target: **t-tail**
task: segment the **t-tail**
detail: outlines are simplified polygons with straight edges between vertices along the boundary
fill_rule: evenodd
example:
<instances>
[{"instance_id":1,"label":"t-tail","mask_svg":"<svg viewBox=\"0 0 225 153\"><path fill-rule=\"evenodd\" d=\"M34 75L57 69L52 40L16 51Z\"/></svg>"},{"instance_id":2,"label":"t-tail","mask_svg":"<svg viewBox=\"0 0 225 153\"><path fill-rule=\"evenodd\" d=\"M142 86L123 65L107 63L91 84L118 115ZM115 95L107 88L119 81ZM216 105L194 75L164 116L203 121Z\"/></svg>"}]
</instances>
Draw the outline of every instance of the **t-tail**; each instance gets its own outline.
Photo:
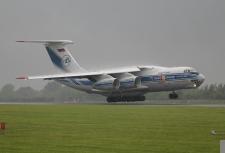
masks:
<instances>
[{"instance_id":1,"label":"t-tail","mask_svg":"<svg viewBox=\"0 0 225 153\"><path fill-rule=\"evenodd\" d=\"M85 71L77 62L73 57L69 51L66 47L66 45L71 44L73 44L73 42L69 40L36 40L34 41L18 41L16 42L34 43L39 43L44 44L44 45L53 64L60 69L66 72L83 72Z\"/></svg>"}]
</instances>

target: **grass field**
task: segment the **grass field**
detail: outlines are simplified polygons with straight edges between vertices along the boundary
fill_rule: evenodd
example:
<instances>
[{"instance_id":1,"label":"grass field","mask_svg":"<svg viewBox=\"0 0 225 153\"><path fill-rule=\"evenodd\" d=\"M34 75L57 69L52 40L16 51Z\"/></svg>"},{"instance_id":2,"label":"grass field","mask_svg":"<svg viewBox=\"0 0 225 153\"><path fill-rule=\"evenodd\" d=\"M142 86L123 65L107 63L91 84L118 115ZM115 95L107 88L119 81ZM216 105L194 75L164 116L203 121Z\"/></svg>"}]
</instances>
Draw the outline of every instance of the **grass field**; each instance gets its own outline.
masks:
<instances>
[{"instance_id":1,"label":"grass field","mask_svg":"<svg viewBox=\"0 0 225 153\"><path fill-rule=\"evenodd\" d=\"M70 104L63 105L0 105L0 121L5 121L7 124L7 129L0 133L0 153L90 153L219 153L219 140L225 137L225 136L212 136L209 132L213 129L225 131L225 108L184 106L163 106L141 105L73 105Z\"/></svg>"}]
</instances>

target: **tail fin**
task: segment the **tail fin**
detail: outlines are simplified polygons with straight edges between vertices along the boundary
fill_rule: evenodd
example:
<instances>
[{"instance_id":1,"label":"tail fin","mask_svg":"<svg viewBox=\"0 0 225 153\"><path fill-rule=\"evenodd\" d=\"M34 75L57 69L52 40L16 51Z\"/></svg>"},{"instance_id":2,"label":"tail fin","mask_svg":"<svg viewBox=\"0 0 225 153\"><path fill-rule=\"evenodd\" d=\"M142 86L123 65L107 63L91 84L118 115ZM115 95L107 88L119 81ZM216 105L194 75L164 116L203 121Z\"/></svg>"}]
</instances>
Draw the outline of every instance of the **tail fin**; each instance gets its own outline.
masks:
<instances>
[{"instance_id":1,"label":"tail fin","mask_svg":"<svg viewBox=\"0 0 225 153\"><path fill-rule=\"evenodd\" d=\"M73 44L73 42L69 40L40 40L36 41L18 41L16 42L34 43L39 43L44 44L49 56L50 56L52 63L57 67L66 72L83 72L84 70L76 61L72 56L71 54L66 47L66 45L71 44Z\"/></svg>"}]
</instances>

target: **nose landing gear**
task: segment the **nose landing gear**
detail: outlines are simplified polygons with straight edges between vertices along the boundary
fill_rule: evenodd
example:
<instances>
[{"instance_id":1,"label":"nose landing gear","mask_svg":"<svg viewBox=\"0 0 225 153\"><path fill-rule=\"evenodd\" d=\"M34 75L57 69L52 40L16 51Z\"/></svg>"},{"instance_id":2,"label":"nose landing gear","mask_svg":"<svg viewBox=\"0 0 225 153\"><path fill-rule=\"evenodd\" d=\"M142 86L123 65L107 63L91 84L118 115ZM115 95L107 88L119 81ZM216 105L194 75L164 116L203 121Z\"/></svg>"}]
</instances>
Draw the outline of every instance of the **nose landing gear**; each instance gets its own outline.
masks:
<instances>
[{"instance_id":1,"label":"nose landing gear","mask_svg":"<svg viewBox=\"0 0 225 153\"><path fill-rule=\"evenodd\" d=\"M169 99L177 99L178 98L178 94L175 92L173 92L169 94Z\"/></svg>"}]
</instances>

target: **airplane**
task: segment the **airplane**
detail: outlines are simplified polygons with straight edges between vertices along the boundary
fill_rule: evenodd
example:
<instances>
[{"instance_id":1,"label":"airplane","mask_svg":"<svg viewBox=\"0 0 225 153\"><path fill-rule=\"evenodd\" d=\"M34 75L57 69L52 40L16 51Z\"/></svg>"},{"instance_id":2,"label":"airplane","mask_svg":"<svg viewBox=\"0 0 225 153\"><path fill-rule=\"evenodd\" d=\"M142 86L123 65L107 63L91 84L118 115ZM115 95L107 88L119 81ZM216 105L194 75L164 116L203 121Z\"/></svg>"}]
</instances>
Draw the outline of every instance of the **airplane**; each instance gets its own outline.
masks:
<instances>
[{"instance_id":1,"label":"airplane","mask_svg":"<svg viewBox=\"0 0 225 153\"><path fill-rule=\"evenodd\" d=\"M117 69L106 70L102 71L92 72L87 71L78 64L69 51L66 46L74 43L69 40L36 40L32 41L18 41L16 42L31 43L39 43L44 45L51 60L54 65L58 68L64 72L60 74L55 74L35 76L19 77L17 79L29 80L38 79L49 80L53 80L60 83L75 89L90 93L98 94L102 95L106 97L107 102L124 102L141 101L145 101L145 94L149 92L172 91L169 95L169 99L177 99L178 97L177 90L198 88L205 80L205 76L192 67L174 67L148 66L135 66Z\"/></svg>"}]
</instances>

